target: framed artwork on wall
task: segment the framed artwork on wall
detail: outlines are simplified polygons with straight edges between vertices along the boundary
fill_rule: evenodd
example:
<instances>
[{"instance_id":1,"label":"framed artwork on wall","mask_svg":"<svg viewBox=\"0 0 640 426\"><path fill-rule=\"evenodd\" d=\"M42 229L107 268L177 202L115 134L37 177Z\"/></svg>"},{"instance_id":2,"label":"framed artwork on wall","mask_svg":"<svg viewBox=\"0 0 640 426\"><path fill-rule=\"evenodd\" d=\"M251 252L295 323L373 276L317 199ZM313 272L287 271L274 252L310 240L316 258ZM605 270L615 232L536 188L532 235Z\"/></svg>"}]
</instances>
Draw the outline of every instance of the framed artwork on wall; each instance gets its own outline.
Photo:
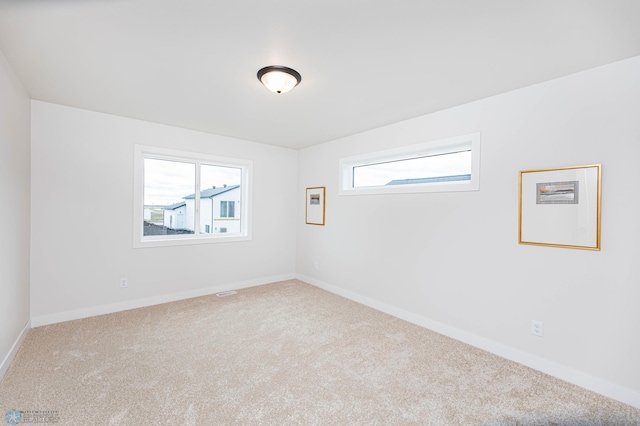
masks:
<instances>
[{"instance_id":1,"label":"framed artwork on wall","mask_svg":"<svg viewBox=\"0 0 640 426\"><path fill-rule=\"evenodd\" d=\"M519 218L518 243L523 244L592 250L600 250L601 196L601 164L593 165L519 171Z\"/></svg>"},{"instance_id":2,"label":"framed artwork on wall","mask_svg":"<svg viewBox=\"0 0 640 426\"><path fill-rule=\"evenodd\" d=\"M314 187L310 188L306 188L306 224L319 225L325 226L325 187Z\"/></svg>"}]
</instances>

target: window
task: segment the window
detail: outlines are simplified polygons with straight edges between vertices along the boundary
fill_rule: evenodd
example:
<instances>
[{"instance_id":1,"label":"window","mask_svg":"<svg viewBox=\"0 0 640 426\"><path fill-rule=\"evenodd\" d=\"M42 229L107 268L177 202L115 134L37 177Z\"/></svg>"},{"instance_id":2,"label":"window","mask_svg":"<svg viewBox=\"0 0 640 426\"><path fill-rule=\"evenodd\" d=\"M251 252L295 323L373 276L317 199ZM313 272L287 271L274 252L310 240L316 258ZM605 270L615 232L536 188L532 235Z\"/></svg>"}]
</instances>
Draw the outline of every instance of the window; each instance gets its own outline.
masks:
<instances>
[{"instance_id":1,"label":"window","mask_svg":"<svg viewBox=\"0 0 640 426\"><path fill-rule=\"evenodd\" d=\"M141 247L245 240L250 239L249 227L250 211L249 199L250 189L251 161L136 145L135 149L134 226L134 247ZM224 228L218 221L224 217Z\"/></svg>"},{"instance_id":2,"label":"window","mask_svg":"<svg viewBox=\"0 0 640 426\"><path fill-rule=\"evenodd\" d=\"M480 133L476 133L442 140L346 158L340 159L340 195L400 193L479 190Z\"/></svg>"},{"instance_id":3,"label":"window","mask_svg":"<svg viewBox=\"0 0 640 426\"><path fill-rule=\"evenodd\" d=\"M235 201L220 201L220 217L223 218L235 218Z\"/></svg>"}]
</instances>

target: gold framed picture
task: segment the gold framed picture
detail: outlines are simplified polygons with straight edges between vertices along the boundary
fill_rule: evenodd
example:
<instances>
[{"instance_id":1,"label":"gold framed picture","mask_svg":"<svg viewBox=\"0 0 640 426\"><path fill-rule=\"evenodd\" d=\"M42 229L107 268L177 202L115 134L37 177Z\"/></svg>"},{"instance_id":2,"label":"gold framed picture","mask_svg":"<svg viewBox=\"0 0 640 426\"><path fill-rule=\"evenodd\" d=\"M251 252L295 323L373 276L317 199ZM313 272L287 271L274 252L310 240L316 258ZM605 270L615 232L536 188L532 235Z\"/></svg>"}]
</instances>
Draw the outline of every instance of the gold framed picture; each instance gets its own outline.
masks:
<instances>
[{"instance_id":1,"label":"gold framed picture","mask_svg":"<svg viewBox=\"0 0 640 426\"><path fill-rule=\"evenodd\" d=\"M326 191L325 187L314 187L310 188L306 188L306 224L325 226L325 195Z\"/></svg>"},{"instance_id":2,"label":"gold framed picture","mask_svg":"<svg viewBox=\"0 0 640 426\"><path fill-rule=\"evenodd\" d=\"M592 165L519 171L519 218L518 243L523 244L592 250L600 250L601 196L601 164Z\"/></svg>"}]
</instances>

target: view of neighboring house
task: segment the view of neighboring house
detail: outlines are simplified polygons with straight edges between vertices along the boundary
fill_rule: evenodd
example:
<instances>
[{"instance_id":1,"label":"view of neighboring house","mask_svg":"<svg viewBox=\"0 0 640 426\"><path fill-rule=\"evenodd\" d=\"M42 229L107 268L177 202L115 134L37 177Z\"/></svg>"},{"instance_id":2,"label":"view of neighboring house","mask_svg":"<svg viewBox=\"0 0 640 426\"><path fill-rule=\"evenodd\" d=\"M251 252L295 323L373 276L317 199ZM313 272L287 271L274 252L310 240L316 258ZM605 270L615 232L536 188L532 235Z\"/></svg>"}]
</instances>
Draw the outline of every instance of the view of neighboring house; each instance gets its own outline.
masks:
<instances>
[{"instance_id":1,"label":"view of neighboring house","mask_svg":"<svg viewBox=\"0 0 640 426\"><path fill-rule=\"evenodd\" d=\"M200 191L200 208L199 233L240 233L240 200L241 196L240 185L225 186L221 187L214 187ZM195 217L195 193L184 197L185 201L164 207L164 215L163 226L169 229L194 231Z\"/></svg>"},{"instance_id":2,"label":"view of neighboring house","mask_svg":"<svg viewBox=\"0 0 640 426\"><path fill-rule=\"evenodd\" d=\"M175 229L186 230L190 228L187 227L186 214L186 202L179 202L172 205L164 207L163 226L169 229ZM193 226L189 229L193 231Z\"/></svg>"}]
</instances>

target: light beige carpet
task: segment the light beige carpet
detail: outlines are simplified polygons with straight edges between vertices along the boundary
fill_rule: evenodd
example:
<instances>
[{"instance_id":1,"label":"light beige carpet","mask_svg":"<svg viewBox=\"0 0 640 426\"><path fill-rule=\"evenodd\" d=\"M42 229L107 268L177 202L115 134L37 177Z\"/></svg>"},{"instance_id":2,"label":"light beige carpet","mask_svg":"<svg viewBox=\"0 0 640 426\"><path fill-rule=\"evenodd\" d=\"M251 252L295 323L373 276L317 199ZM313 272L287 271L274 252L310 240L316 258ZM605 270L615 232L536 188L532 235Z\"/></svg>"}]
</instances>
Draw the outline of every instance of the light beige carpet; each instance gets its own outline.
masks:
<instances>
[{"instance_id":1,"label":"light beige carpet","mask_svg":"<svg viewBox=\"0 0 640 426\"><path fill-rule=\"evenodd\" d=\"M640 410L593 393L297 281L288 281L238 291L236 295L226 297L208 296L32 329L0 386L1 424L7 410L56 411L61 425L180 425L259 424L390 425L640 425Z\"/></svg>"}]
</instances>

